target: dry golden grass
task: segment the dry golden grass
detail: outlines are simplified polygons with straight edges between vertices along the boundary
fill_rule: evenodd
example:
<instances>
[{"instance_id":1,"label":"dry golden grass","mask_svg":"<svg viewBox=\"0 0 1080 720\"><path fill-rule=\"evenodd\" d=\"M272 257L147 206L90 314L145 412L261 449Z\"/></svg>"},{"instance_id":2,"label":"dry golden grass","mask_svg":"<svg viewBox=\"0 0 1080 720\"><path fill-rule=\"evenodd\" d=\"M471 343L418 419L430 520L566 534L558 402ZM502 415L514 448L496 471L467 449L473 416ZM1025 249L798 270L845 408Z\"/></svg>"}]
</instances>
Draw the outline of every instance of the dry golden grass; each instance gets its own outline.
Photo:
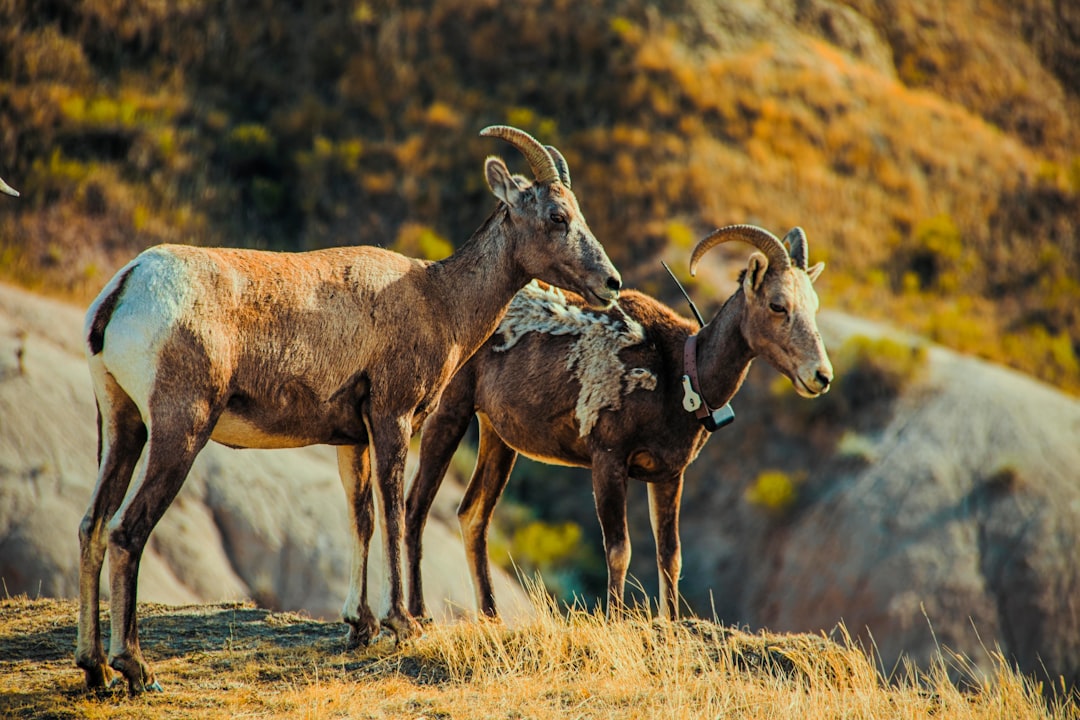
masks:
<instances>
[{"instance_id":1,"label":"dry golden grass","mask_svg":"<svg viewBox=\"0 0 1080 720\"><path fill-rule=\"evenodd\" d=\"M1078 718L1076 699L1045 701L1036 686L995 656L993 677L976 677L962 658L954 658L926 671L904 670L886 678L864 651L853 646L841 629L838 642L815 635L750 634L698 620L667 623L638 610L622 621L609 624L599 612L563 611L534 592L535 618L513 629L495 621L430 626L424 636L400 647L376 646L358 654L344 652L344 626L238 604L180 607L142 605L141 642L166 691L132 698L119 690L99 696L87 692L73 661L76 610L74 601L11 599L0 602L0 716L48 718L562 718L572 717L671 718Z\"/></svg>"}]
</instances>

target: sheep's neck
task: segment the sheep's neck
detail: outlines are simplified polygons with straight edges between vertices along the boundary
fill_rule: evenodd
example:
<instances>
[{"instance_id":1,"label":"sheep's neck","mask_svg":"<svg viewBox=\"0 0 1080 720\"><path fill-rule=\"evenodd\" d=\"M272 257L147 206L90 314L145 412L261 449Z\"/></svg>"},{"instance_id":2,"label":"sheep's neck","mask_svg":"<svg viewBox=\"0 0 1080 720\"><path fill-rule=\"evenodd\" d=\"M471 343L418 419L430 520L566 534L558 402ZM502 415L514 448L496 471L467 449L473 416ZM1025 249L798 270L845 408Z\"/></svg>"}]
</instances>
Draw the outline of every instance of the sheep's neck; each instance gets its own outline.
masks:
<instances>
[{"instance_id":1,"label":"sheep's neck","mask_svg":"<svg viewBox=\"0 0 1080 720\"><path fill-rule=\"evenodd\" d=\"M745 310L746 300L741 287L728 300L712 320L698 332L697 356L698 378L702 395L710 407L718 408L729 402L739 389L745 379L751 362L755 355L742 332L741 323Z\"/></svg>"},{"instance_id":2,"label":"sheep's neck","mask_svg":"<svg viewBox=\"0 0 1080 720\"><path fill-rule=\"evenodd\" d=\"M448 325L454 340L463 350L463 360L471 356L497 329L513 296L531 280L522 271L511 255L512 240L504 234L510 219L506 207L501 205L473 235L470 239L447 258L428 267L433 287L442 292L450 321Z\"/></svg>"}]
</instances>

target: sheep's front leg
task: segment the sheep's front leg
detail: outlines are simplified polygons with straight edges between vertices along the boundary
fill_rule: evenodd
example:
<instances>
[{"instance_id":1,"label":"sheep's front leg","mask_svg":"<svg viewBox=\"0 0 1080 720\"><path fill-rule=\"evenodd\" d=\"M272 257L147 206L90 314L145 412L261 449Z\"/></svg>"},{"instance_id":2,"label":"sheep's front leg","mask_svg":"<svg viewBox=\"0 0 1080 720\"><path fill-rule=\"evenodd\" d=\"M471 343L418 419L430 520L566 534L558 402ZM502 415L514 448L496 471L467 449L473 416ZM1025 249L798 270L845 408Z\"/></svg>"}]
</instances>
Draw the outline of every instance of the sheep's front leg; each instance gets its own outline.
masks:
<instances>
[{"instance_id":1,"label":"sheep's front leg","mask_svg":"<svg viewBox=\"0 0 1080 720\"><path fill-rule=\"evenodd\" d=\"M411 417L397 417L369 421L369 431L377 491L375 495L383 521L386 570L387 616L380 622L384 628L394 634L399 641L418 635L422 628L406 611L403 591L401 554L404 534L404 475L408 444L412 431Z\"/></svg>"},{"instance_id":2,"label":"sheep's front leg","mask_svg":"<svg viewBox=\"0 0 1080 720\"><path fill-rule=\"evenodd\" d=\"M683 478L681 474L670 482L650 483L648 489L650 516L657 552L657 562L659 579L661 612L664 617L675 619L678 615L679 592L678 587L681 570L681 548L679 534L679 516Z\"/></svg>"},{"instance_id":3,"label":"sheep's front leg","mask_svg":"<svg viewBox=\"0 0 1080 720\"><path fill-rule=\"evenodd\" d=\"M593 463L593 485L596 510L602 529L608 572L608 618L618 617L624 609L624 596L625 580L631 556L631 546L629 538L626 515L627 476L623 464L611 458L606 457Z\"/></svg>"},{"instance_id":4,"label":"sheep's front leg","mask_svg":"<svg viewBox=\"0 0 1080 720\"><path fill-rule=\"evenodd\" d=\"M374 521L371 491L371 474L369 450L366 446L340 446L337 451L339 474L345 490L352 528L353 543L349 591L343 609L343 619L350 627L346 648L351 650L367 645L378 631L378 625L369 605L367 593L367 570L370 542L373 533Z\"/></svg>"},{"instance_id":5,"label":"sheep's front leg","mask_svg":"<svg viewBox=\"0 0 1080 720\"><path fill-rule=\"evenodd\" d=\"M413 617L425 622L430 620L424 597L422 579L422 545L424 528L435 497L443 481L455 451L466 433L473 414L473 404L470 383L456 379L445 392L437 410L425 422L419 456L419 465L407 497L405 546L408 583L408 610Z\"/></svg>"}]
</instances>

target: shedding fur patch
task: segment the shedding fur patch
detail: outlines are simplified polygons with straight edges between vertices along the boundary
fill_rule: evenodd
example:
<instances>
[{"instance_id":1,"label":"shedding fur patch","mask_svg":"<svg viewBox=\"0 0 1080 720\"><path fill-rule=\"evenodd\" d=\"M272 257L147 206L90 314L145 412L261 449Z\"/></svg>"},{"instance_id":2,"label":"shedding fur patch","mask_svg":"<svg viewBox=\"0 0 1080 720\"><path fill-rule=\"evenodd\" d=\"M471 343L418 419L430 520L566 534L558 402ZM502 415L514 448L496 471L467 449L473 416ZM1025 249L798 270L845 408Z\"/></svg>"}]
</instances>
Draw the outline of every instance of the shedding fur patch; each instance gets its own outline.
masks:
<instances>
[{"instance_id":1,"label":"shedding fur patch","mask_svg":"<svg viewBox=\"0 0 1080 720\"><path fill-rule=\"evenodd\" d=\"M623 313L620 321L605 315L594 314L568 303L563 292L556 288L544 288L534 281L517 293L497 331L503 342L493 347L496 352L504 352L512 347L527 333L535 332L553 335L575 335L580 337L570 346L566 368L581 385L575 411L581 437L588 435L596 423L600 411L604 409L619 410L623 396L638 389L650 391L656 389L657 377L647 368L625 368L618 356L619 350L644 342L645 334L639 323Z\"/></svg>"}]
</instances>

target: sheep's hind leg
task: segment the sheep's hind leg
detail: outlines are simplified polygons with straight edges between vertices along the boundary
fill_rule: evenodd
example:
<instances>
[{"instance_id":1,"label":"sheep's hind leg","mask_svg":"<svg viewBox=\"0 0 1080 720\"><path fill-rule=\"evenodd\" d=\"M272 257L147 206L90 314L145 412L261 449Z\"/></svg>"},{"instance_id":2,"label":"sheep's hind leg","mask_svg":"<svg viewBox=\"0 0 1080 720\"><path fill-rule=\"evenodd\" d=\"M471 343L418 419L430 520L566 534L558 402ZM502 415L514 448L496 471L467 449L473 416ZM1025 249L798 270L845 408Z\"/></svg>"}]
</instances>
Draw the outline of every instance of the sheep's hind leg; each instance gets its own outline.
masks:
<instances>
[{"instance_id":1,"label":"sheep's hind leg","mask_svg":"<svg viewBox=\"0 0 1080 720\"><path fill-rule=\"evenodd\" d=\"M99 399L99 475L91 501L79 528L80 562L78 636L75 657L76 665L84 671L88 690L100 690L119 680L108 665L100 635L100 576L107 543L105 528L124 499L134 469L146 440L146 429L134 404L112 383L107 390L109 397Z\"/></svg>"},{"instance_id":2,"label":"sheep's hind leg","mask_svg":"<svg viewBox=\"0 0 1080 720\"><path fill-rule=\"evenodd\" d=\"M210 429L205 404L196 401L174 405L186 408L190 415L183 417L170 417L167 423L156 417L150 425L147 459L137 486L109 524L108 545L110 567L111 613L111 630L109 664L126 678L131 694L162 689L142 654L138 638L136 606L138 572L142 554L150 533L179 491L196 456L208 440ZM163 432L162 427L172 428Z\"/></svg>"},{"instance_id":3,"label":"sheep's hind leg","mask_svg":"<svg viewBox=\"0 0 1080 720\"><path fill-rule=\"evenodd\" d=\"M659 579L661 612L664 617L675 620L678 616L679 588L679 579L681 572L681 550L679 532L679 512L683 479L681 475L670 482L648 484L650 516L657 552L657 562Z\"/></svg>"},{"instance_id":4,"label":"sheep's hind leg","mask_svg":"<svg viewBox=\"0 0 1080 720\"><path fill-rule=\"evenodd\" d=\"M342 446L337 449L339 473L346 495L353 531L353 545L349 591L343 609L343 621L350 626L347 642L347 649L352 650L368 645L378 631L378 624L369 606L367 592L367 570L370 542L373 531L373 509L370 478L371 474L369 448L365 446Z\"/></svg>"}]
</instances>

